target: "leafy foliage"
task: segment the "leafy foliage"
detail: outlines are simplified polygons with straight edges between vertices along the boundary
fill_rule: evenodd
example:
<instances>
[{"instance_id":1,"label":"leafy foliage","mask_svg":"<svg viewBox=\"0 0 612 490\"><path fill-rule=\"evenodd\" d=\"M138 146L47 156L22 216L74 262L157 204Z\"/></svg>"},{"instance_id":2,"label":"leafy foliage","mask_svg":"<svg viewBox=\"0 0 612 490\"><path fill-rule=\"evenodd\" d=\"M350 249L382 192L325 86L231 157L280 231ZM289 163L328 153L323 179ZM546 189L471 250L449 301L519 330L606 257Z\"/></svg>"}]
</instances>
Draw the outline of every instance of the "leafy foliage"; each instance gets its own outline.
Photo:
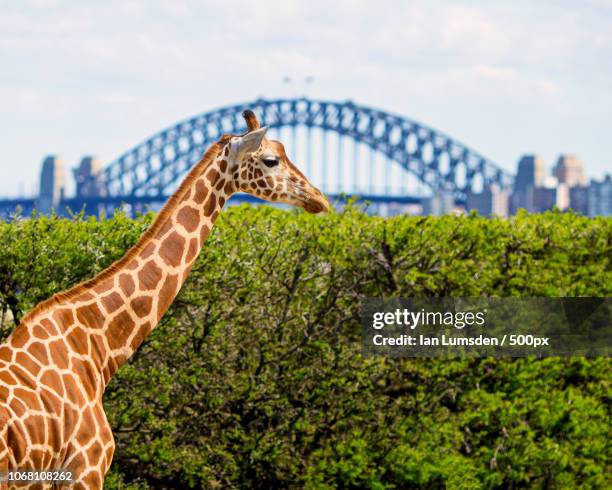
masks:
<instances>
[{"instance_id":1,"label":"leafy foliage","mask_svg":"<svg viewBox=\"0 0 612 490\"><path fill-rule=\"evenodd\" d=\"M107 391L105 403L118 445L107 488L133 488L496 488L610 488L610 359L598 358L412 360L362 357L360 353L359 310L365 296L609 296L612 288L612 221L565 214L519 215L507 220L477 217L376 218L352 208L323 218L266 208L233 207L223 213L173 307L128 365L120 370ZM0 313L5 337L16 319L40 300L102 270L126 251L153 219L150 215L134 221L120 215L107 220L42 218L0 224Z\"/></svg>"}]
</instances>

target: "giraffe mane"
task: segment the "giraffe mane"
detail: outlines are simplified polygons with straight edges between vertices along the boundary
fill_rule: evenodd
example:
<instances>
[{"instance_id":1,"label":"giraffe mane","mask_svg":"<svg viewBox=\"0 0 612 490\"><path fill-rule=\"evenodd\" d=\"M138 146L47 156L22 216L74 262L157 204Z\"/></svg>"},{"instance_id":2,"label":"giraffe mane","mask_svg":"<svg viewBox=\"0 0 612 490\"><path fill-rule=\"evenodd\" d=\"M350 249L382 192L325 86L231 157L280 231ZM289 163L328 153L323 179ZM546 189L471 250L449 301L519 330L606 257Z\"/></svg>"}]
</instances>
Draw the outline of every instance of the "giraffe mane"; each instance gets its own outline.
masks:
<instances>
[{"instance_id":1,"label":"giraffe mane","mask_svg":"<svg viewBox=\"0 0 612 490\"><path fill-rule=\"evenodd\" d=\"M135 245L130 248L126 254L95 276L73 286L65 291L59 292L47 299L42 301L22 317L20 324L28 322L38 315L63 302L68 301L94 287L124 267L141 252L148 242L162 227L170 216L172 211L183 198L193 182L215 159L222 151L233 135L224 135L209 147L202 158L191 170L183 180L179 187L166 202L151 225L141 236Z\"/></svg>"}]
</instances>

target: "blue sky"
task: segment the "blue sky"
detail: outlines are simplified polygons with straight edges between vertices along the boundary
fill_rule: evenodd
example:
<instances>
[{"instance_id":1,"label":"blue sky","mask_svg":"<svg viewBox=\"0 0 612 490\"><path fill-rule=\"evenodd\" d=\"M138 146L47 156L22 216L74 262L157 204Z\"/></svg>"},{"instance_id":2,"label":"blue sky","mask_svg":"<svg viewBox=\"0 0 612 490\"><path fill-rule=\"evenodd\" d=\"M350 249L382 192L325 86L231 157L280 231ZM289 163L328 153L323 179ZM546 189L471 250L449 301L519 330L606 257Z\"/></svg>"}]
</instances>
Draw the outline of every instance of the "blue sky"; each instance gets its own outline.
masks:
<instances>
[{"instance_id":1,"label":"blue sky","mask_svg":"<svg viewBox=\"0 0 612 490\"><path fill-rule=\"evenodd\" d=\"M385 0L233 1L120 1L0 0L0 147L3 157L0 167L0 196L17 195L21 189L31 194L36 188L43 155L58 152L69 167L75 167L81 155L94 153L105 163L159 130L189 116L227 104L265 97L307 94L312 97L353 101L395 112L437 128L513 171L520 154L537 152L551 165L560 152L576 153L583 159L589 176L599 178L612 168L609 140L612 123L612 0L486 1L389 1ZM286 75L298 80L312 75L314 83L288 85L282 82Z\"/></svg>"}]
</instances>

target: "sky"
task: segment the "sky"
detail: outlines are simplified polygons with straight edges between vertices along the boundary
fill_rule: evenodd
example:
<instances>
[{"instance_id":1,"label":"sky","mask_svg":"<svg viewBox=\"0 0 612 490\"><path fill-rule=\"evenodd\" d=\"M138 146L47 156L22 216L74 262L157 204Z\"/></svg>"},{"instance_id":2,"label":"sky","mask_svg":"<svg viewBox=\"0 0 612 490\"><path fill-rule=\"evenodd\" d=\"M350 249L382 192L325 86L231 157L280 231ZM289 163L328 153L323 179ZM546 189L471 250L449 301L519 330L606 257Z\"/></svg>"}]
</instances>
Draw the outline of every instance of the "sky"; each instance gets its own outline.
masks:
<instances>
[{"instance_id":1,"label":"sky","mask_svg":"<svg viewBox=\"0 0 612 490\"><path fill-rule=\"evenodd\" d=\"M612 170L612 157L609 148L612 113L612 0L552 0L535 2L523 0L470 1L308 0L204 1L108 0L104 2L47 0L0 1L0 197L37 193L41 161L46 154L60 154L68 168L76 167L82 155L93 154L106 163L158 131L192 115L227 105L256 99L298 95L342 101L347 100L399 114L436 128L513 172L520 155L537 152L551 166L561 152L581 156L588 176L598 179ZM287 85L285 76L297 81Z\"/></svg>"}]
</instances>

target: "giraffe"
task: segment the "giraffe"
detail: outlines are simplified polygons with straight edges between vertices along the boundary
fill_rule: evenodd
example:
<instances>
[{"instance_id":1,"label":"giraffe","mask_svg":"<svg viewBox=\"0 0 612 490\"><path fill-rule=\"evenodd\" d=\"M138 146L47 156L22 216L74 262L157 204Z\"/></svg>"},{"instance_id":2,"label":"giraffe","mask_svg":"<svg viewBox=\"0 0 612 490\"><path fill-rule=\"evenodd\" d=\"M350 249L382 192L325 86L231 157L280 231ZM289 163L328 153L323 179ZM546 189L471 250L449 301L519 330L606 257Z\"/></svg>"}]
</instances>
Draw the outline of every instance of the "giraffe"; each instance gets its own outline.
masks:
<instances>
[{"instance_id":1,"label":"giraffe","mask_svg":"<svg viewBox=\"0 0 612 490\"><path fill-rule=\"evenodd\" d=\"M0 476L16 470L63 470L71 472L74 481L67 483L2 481L0 488L48 488L101 489L114 452L114 438L103 408L102 397L111 377L130 357L157 324L178 293L224 205L233 193L243 191L265 200L299 206L311 213L328 212L328 202L288 158L281 143L264 137L268 127L261 127L254 113L247 109L243 114L248 129L243 135L224 135L207 150L138 241L122 258L93 278L40 303L25 316L0 349Z\"/></svg>"}]
</instances>

